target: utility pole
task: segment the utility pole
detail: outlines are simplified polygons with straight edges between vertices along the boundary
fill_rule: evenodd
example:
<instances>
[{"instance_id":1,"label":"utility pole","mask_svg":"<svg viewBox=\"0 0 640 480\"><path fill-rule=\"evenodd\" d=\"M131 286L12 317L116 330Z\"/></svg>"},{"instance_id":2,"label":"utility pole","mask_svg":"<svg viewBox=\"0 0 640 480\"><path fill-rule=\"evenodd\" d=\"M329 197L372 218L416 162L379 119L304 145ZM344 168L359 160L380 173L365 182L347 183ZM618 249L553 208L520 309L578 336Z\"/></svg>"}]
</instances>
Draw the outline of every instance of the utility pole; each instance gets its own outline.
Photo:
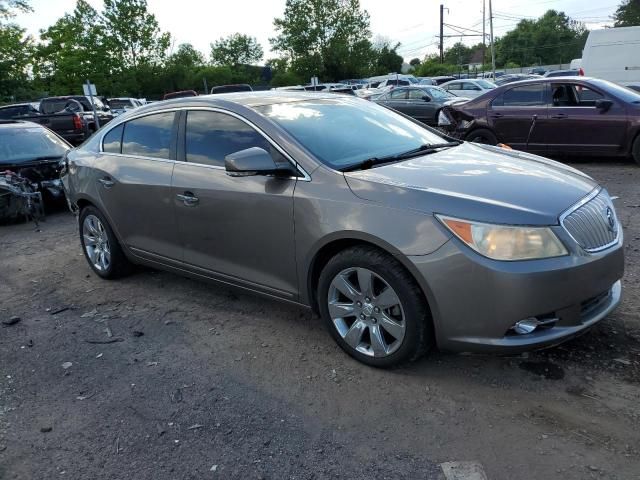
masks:
<instances>
[{"instance_id":1,"label":"utility pole","mask_svg":"<svg viewBox=\"0 0 640 480\"><path fill-rule=\"evenodd\" d=\"M483 7L482 14L483 12L482 33L482 45L483 43L482 52L482 70L484 74L484 67L486 55L486 35L485 31L486 19L485 13L486 9L486 0L483 0Z\"/></svg>"},{"instance_id":2,"label":"utility pole","mask_svg":"<svg viewBox=\"0 0 640 480\"><path fill-rule=\"evenodd\" d=\"M497 78L495 76L495 53L494 42L493 25L492 4L492 0L489 0L489 9L490 31L491 53L493 81Z\"/></svg>"},{"instance_id":3,"label":"utility pole","mask_svg":"<svg viewBox=\"0 0 640 480\"><path fill-rule=\"evenodd\" d=\"M444 17L443 19L444 11L444 6L442 3L440 6L440 41L439 45L440 59L440 63L442 64L444 59L443 52L443 25Z\"/></svg>"}]
</instances>

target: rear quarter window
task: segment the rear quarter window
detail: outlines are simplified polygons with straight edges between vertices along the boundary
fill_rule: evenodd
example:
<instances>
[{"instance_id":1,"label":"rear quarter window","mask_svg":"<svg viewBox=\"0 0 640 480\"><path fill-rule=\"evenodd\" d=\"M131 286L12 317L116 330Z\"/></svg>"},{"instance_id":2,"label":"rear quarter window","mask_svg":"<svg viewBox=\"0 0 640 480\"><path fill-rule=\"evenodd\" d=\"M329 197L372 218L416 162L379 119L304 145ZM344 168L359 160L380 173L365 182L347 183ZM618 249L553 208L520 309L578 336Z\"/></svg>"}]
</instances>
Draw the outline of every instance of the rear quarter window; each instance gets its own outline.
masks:
<instances>
[{"instance_id":1,"label":"rear quarter window","mask_svg":"<svg viewBox=\"0 0 640 480\"><path fill-rule=\"evenodd\" d=\"M104 136L103 141L103 151L109 153L121 153L122 149L122 136L124 128L124 124L121 124L111 130Z\"/></svg>"}]
</instances>

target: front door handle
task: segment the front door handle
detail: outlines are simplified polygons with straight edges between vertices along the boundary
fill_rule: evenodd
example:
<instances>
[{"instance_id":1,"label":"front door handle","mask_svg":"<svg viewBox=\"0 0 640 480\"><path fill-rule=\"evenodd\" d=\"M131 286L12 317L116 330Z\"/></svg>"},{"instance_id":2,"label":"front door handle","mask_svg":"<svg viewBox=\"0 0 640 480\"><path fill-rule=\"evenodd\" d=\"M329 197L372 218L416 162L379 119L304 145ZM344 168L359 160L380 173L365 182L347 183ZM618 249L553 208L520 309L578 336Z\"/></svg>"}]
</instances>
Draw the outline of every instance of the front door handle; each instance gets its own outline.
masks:
<instances>
[{"instance_id":1,"label":"front door handle","mask_svg":"<svg viewBox=\"0 0 640 480\"><path fill-rule=\"evenodd\" d=\"M109 178L107 177L106 177L98 180L104 187L108 189L113 187L115 184L115 182Z\"/></svg>"},{"instance_id":2,"label":"front door handle","mask_svg":"<svg viewBox=\"0 0 640 480\"><path fill-rule=\"evenodd\" d=\"M551 118L554 119L563 119L568 118L568 115L563 113L561 113L557 114L551 115Z\"/></svg>"},{"instance_id":3,"label":"front door handle","mask_svg":"<svg viewBox=\"0 0 640 480\"><path fill-rule=\"evenodd\" d=\"M183 202L185 206L194 206L198 204L199 200L199 198L195 196L192 192L184 192L184 194L177 194L176 196L179 200Z\"/></svg>"}]
</instances>

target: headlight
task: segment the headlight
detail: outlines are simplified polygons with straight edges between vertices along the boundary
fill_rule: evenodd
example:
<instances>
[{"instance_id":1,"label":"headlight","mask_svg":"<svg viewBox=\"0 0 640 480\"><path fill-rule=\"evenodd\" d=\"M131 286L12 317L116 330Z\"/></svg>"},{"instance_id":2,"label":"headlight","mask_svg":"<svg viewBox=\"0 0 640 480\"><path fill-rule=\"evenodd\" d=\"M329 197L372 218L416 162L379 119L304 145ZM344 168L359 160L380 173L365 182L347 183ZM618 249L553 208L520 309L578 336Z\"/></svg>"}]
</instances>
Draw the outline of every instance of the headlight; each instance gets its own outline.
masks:
<instances>
[{"instance_id":1,"label":"headlight","mask_svg":"<svg viewBox=\"0 0 640 480\"><path fill-rule=\"evenodd\" d=\"M443 216L436 217L454 234L473 249L482 255L497 260L510 261L549 258L567 255L568 251L549 227L528 227L497 225L461 220Z\"/></svg>"},{"instance_id":2,"label":"headlight","mask_svg":"<svg viewBox=\"0 0 640 480\"><path fill-rule=\"evenodd\" d=\"M438 114L438 126L450 126L451 122L447 115L445 114L443 110L440 110Z\"/></svg>"}]
</instances>

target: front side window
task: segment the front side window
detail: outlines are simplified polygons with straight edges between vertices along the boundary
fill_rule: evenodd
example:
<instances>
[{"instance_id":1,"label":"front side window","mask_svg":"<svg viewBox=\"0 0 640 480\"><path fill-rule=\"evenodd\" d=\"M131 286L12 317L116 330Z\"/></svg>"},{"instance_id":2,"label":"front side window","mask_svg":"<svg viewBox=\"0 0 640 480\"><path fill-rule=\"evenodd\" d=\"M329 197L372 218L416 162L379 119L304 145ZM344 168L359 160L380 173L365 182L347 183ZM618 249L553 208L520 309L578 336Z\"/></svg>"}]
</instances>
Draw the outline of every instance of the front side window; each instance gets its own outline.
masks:
<instances>
[{"instance_id":1,"label":"front side window","mask_svg":"<svg viewBox=\"0 0 640 480\"><path fill-rule=\"evenodd\" d=\"M405 89L396 89L392 90L389 96L391 100L402 100L407 98L407 90Z\"/></svg>"},{"instance_id":2,"label":"front side window","mask_svg":"<svg viewBox=\"0 0 640 480\"><path fill-rule=\"evenodd\" d=\"M425 87L423 89L427 95L433 99L440 100L445 100L455 98L455 96L447 91L439 87L435 86L431 86Z\"/></svg>"},{"instance_id":3,"label":"front side window","mask_svg":"<svg viewBox=\"0 0 640 480\"><path fill-rule=\"evenodd\" d=\"M196 163L223 167L225 163L225 156L252 147L260 147L271 153L276 163L280 161L279 154L271 145L266 138L248 124L232 116L223 113L207 111L189 111L187 115L185 141L185 147L186 161Z\"/></svg>"},{"instance_id":4,"label":"front side window","mask_svg":"<svg viewBox=\"0 0 640 480\"><path fill-rule=\"evenodd\" d=\"M544 95L544 84L532 84L512 88L506 91L495 99L492 104L494 106L503 106L507 107L520 106L540 106L545 104Z\"/></svg>"},{"instance_id":5,"label":"front side window","mask_svg":"<svg viewBox=\"0 0 640 480\"><path fill-rule=\"evenodd\" d=\"M122 153L129 155L136 155L168 159L170 158L170 148L173 130L174 116L174 112L153 114L131 120L125 124L122 142Z\"/></svg>"},{"instance_id":6,"label":"front side window","mask_svg":"<svg viewBox=\"0 0 640 480\"><path fill-rule=\"evenodd\" d=\"M423 90L414 88L414 89L409 90L409 93L408 98L412 100L423 100L423 97L427 96L426 95L426 94Z\"/></svg>"},{"instance_id":7,"label":"front side window","mask_svg":"<svg viewBox=\"0 0 640 480\"><path fill-rule=\"evenodd\" d=\"M447 140L423 126L419 125L388 109L373 102L338 98L334 99L320 99L260 106L254 108L285 130L319 160L334 169L340 169L357 164L366 159L396 154L420 147L425 144L440 144Z\"/></svg>"}]
</instances>

